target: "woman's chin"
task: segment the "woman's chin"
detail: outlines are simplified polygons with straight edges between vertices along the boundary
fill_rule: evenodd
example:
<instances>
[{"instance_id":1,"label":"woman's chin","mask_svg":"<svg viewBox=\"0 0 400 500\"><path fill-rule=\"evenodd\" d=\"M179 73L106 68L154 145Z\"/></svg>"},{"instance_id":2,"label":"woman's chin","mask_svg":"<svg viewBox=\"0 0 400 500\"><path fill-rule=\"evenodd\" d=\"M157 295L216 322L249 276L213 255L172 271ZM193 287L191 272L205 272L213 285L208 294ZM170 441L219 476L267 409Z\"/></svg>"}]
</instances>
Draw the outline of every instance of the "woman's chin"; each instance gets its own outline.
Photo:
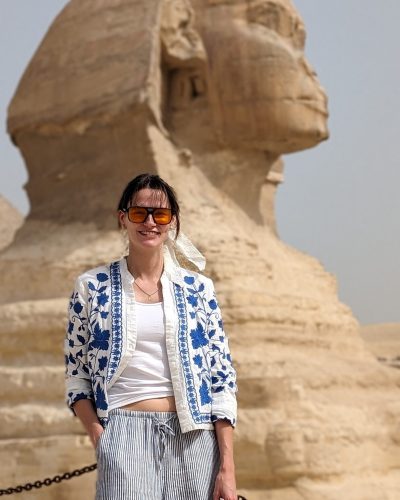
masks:
<instances>
[{"instance_id":1,"label":"woman's chin","mask_svg":"<svg viewBox=\"0 0 400 500\"><path fill-rule=\"evenodd\" d=\"M164 240L159 235L158 237L144 238L142 238L138 240L133 243L132 244L133 249L137 248L146 249L155 249L163 246Z\"/></svg>"}]
</instances>

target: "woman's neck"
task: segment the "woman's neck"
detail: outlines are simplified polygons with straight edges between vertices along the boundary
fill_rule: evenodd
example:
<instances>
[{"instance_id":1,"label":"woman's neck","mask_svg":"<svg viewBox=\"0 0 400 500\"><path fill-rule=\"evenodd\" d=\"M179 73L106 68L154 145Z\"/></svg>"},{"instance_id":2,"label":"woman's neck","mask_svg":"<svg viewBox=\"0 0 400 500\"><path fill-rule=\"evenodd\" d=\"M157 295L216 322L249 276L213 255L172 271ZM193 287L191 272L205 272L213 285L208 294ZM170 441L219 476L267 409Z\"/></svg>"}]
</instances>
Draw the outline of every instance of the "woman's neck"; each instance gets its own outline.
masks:
<instances>
[{"instance_id":1,"label":"woman's neck","mask_svg":"<svg viewBox=\"0 0 400 500\"><path fill-rule=\"evenodd\" d=\"M127 265L130 272L134 277L135 279L139 278L143 281L153 281L155 282L159 280L163 270L163 256L162 249L153 253L151 252L134 252L130 249L129 255L127 257Z\"/></svg>"}]
</instances>

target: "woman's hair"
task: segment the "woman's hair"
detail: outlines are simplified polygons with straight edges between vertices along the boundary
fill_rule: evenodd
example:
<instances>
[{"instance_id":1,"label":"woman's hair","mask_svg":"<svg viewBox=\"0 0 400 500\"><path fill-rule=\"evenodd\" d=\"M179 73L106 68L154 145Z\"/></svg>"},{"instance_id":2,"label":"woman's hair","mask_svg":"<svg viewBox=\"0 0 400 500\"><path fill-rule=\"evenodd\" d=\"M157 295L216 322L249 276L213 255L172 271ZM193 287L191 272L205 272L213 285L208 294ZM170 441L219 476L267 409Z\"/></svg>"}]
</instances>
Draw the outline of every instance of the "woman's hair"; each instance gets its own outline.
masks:
<instances>
[{"instance_id":1,"label":"woman's hair","mask_svg":"<svg viewBox=\"0 0 400 500\"><path fill-rule=\"evenodd\" d=\"M180 228L180 209L175 191L167 182L157 175L145 173L137 176L128 183L123 192L119 202L117 210L122 210L126 209L134 198L136 193L143 189L147 188L159 191L165 194L168 200L172 213L176 219L176 238L179 234ZM118 221L119 227L121 223Z\"/></svg>"}]
</instances>

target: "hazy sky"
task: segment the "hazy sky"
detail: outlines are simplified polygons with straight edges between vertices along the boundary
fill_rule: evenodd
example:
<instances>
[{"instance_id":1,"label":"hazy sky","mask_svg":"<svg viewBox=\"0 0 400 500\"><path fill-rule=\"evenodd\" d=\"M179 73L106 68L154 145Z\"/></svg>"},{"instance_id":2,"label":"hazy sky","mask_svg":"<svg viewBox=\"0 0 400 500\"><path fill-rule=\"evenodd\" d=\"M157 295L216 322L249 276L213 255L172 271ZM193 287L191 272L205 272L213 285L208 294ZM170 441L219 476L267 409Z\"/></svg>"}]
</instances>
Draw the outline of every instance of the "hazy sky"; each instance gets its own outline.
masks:
<instances>
[{"instance_id":1,"label":"hazy sky","mask_svg":"<svg viewBox=\"0 0 400 500\"><path fill-rule=\"evenodd\" d=\"M400 112L400 43L398 35L398 22L400 18L400 1L394 0L294 0L306 24L307 34L306 53L328 94L330 114L329 124L331 138L312 150L285 156L285 181L279 188L276 207L278 227L281 239L320 260L326 269L337 277L339 297L350 306L361 323L400 322L400 269L398 263L400 244L399 228L400 198L398 194L400 178L399 118ZM28 177L17 149L12 146L5 131L6 109L24 69L54 17L68 1L64 0L1 0L0 35L0 152L0 192L25 214L29 211L29 203L22 187Z\"/></svg>"}]
</instances>

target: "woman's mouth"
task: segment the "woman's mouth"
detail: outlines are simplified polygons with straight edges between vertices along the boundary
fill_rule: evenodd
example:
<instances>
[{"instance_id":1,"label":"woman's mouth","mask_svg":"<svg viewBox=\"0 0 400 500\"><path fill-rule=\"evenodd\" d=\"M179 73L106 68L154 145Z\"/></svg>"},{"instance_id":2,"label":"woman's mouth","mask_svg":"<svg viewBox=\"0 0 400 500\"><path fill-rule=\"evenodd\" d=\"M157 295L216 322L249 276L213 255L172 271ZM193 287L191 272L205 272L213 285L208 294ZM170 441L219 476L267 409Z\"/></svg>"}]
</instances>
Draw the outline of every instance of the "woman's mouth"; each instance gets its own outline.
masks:
<instances>
[{"instance_id":1,"label":"woman's mouth","mask_svg":"<svg viewBox=\"0 0 400 500\"><path fill-rule=\"evenodd\" d=\"M150 236L148 235L152 236L150 235L158 236L160 233L156 231L138 231L139 233L140 234L144 236Z\"/></svg>"}]
</instances>

